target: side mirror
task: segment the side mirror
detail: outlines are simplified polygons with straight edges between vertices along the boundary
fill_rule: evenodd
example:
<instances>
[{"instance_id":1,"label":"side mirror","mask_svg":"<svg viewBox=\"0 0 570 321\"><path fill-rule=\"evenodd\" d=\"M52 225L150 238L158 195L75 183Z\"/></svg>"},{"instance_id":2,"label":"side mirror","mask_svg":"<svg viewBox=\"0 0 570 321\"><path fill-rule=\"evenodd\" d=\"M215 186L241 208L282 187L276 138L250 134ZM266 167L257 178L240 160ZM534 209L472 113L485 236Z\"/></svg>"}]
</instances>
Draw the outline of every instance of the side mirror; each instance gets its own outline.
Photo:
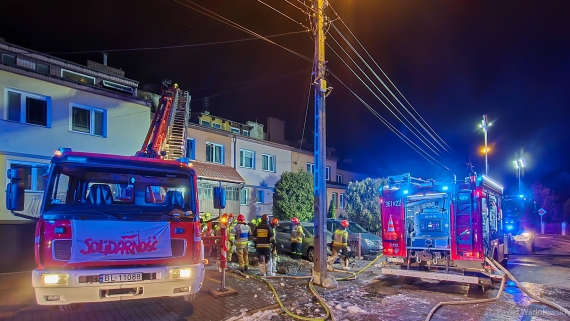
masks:
<instances>
[{"instance_id":1,"label":"side mirror","mask_svg":"<svg viewBox=\"0 0 570 321\"><path fill-rule=\"evenodd\" d=\"M218 187L214 187L214 208L217 209L224 209L226 206L226 196L225 189L220 186L216 186Z\"/></svg>"},{"instance_id":2,"label":"side mirror","mask_svg":"<svg viewBox=\"0 0 570 321\"><path fill-rule=\"evenodd\" d=\"M7 185L6 192L6 208L11 211L20 211L24 210L25 189L23 181L23 168L12 168L7 171L7 177L9 181Z\"/></svg>"}]
</instances>

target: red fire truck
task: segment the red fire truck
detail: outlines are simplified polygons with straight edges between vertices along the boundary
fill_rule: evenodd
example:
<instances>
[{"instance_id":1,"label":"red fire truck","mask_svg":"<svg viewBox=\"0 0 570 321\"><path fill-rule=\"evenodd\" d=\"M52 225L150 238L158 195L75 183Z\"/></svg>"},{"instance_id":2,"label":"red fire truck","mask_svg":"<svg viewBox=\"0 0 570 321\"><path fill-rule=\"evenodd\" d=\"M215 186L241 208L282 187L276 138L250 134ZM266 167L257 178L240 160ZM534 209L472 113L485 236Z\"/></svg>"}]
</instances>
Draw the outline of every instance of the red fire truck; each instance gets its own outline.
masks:
<instances>
[{"instance_id":1,"label":"red fire truck","mask_svg":"<svg viewBox=\"0 0 570 321\"><path fill-rule=\"evenodd\" d=\"M482 285L492 283L492 278L501 277L483 261L486 255L505 265L508 258L508 239L504 233L501 206L503 187L485 175L470 174L464 179L451 178L440 180L428 180L414 179L408 174L388 177L388 185L382 187L380 195L383 239L383 253L388 264L383 270L383 274L388 274L462 282Z\"/></svg>"},{"instance_id":2,"label":"red fire truck","mask_svg":"<svg viewBox=\"0 0 570 321\"><path fill-rule=\"evenodd\" d=\"M188 111L188 95L174 87L164 90L154 118L142 149L134 156L123 156L76 152L66 148L56 151L49 167L40 215L37 219L35 242L35 259L38 266L31 275L38 305L59 305L61 310L74 310L83 302L99 302L168 296L180 296L189 301L195 299L204 279L204 252L200 232L196 174L191 163L184 159L168 160L169 155L175 155L176 133L172 133L172 127L177 124L185 127ZM32 218L24 214L24 190L22 169L14 168L8 171L7 207L15 215Z\"/></svg>"}]
</instances>

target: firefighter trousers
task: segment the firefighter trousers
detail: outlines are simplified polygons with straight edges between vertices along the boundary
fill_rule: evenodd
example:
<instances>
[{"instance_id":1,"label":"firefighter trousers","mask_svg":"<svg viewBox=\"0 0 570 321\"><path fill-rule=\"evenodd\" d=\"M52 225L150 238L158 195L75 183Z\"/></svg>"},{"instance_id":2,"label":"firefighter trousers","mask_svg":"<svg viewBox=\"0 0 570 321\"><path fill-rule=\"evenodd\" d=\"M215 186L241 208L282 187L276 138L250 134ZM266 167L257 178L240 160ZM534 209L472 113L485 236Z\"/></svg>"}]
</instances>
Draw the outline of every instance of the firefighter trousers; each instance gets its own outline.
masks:
<instances>
[{"instance_id":1,"label":"firefighter trousers","mask_svg":"<svg viewBox=\"0 0 570 321\"><path fill-rule=\"evenodd\" d=\"M238 256L239 268L241 269L245 269L248 267L249 263L249 258L247 245L246 247L242 247L236 248L237 256Z\"/></svg>"},{"instance_id":2,"label":"firefighter trousers","mask_svg":"<svg viewBox=\"0 0 570 321\"><path fill-rule=\"evenodd\" d=\"M327 267L330 271L332 268L332 266L338 257L339 252L341 255L341 264L343 268L348 268L348 264L347 247L344 247L332 246L332 254L331 256L327 258Z\"/></svg>"}]
</instances>

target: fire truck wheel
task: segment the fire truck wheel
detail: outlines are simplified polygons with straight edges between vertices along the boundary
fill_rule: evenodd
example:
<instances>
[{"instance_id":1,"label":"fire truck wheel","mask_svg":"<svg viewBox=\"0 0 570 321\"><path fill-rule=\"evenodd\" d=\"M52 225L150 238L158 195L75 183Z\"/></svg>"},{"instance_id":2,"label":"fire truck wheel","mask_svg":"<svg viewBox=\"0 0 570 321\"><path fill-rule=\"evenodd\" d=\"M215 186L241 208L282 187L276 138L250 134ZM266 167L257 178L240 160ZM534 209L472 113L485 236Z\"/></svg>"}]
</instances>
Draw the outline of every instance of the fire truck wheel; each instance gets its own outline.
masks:
<instances>
[{"instance_id":1,"label":"fire truck wheel","mask_svg":"<svg viewBox=\"0 0 570 321\"><path fill-rule=\"evenodd\" d=\"M71 303L73 304L63 305L59 305L60 312L61 311L68 312L75 311L79 310L81 308L81 304L79 303Z\"/></svg>"},{"instance_id":2,"label":"fire truck wheel","mask_svg":"<svg viewBox=\"0 0 570 321\"><path fill-rule=\"evenodd\" d=\"M191 302L197 299L198 293L195 293L193 294L186 295L182 298L184 298L184 301L189 302Z\"/></svg>"}]
</instances>

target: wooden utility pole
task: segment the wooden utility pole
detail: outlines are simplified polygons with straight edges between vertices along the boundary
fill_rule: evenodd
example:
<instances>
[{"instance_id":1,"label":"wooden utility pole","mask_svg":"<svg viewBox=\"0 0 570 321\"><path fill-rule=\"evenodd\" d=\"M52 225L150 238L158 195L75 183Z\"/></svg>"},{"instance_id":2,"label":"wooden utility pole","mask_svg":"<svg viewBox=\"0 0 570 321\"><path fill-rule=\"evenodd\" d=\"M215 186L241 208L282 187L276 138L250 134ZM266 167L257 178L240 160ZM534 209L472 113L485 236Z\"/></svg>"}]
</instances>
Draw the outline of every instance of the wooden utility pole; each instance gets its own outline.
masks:
<instances>
[{"instance_id":1,"label":"wooden utility pole","mask_svg":"<svg viewBox=\"0 0 570 321\"><path fill-rule=\"evenodd\" d=\"M313 7L315 46L314 67L313 71L314 79L314 129L315 133L314 138L314 227L315 234L314 277L314 282L322 286L327 286L327 266L326 261L327 257L326 220L326 200L327 196L326 189L326 119L325 96L327 89L325 77L324 16L325 0L313 0Z\"/></svg>"}]
</instances>

